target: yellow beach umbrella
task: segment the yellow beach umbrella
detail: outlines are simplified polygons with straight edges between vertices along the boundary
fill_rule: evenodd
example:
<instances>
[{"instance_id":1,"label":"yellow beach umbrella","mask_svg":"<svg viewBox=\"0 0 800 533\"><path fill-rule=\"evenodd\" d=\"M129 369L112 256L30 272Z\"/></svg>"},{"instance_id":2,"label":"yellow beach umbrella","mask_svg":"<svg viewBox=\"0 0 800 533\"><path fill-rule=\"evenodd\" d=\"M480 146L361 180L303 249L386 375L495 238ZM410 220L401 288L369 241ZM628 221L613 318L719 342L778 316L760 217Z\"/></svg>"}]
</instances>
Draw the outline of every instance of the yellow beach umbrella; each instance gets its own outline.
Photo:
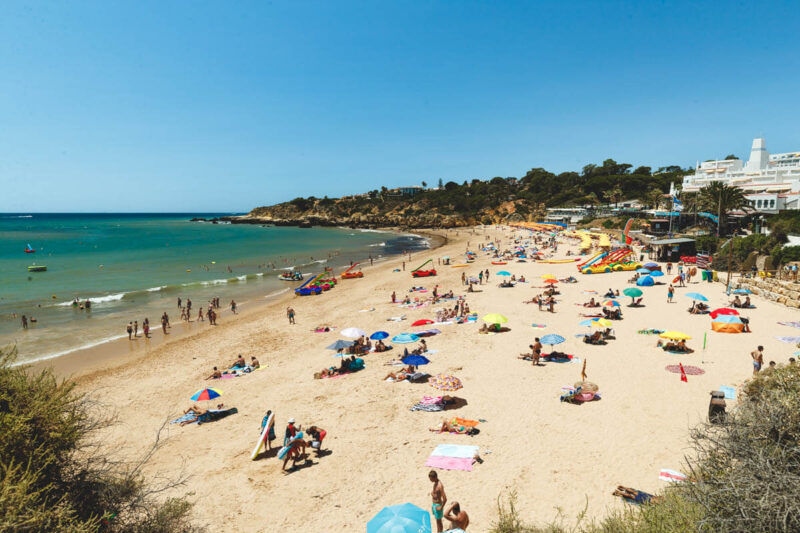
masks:
<instances>
[{"instance_id":1,"label":"yellow beach umbrella","mask_svg":"<svg viewBox=\"0 0 800 533\"><path fill-rule=\"evenodd\" d=\"M547 280L548 279L557 279L556 276L555 276L551 274L546 274L541 276L541 279Z\"/></svg>"},{"instance_id":2,"label":"yellow beach umbrella","mask_svg":"<svg viewBox=\"0 0 800 533\"><path fill-rule=\"evenodd\" d=\"M497 324L506 323L509 321L505 316L495 313L485 315L483 318L484 321L491 324Z\"/></svg>"},{"instance_id":3,"label":"yellow beach umbrella","mask_svg":"<svg viewBox=\"0 0 800 533\"><path fill-rule=\"evenodd\" d=\"M658 336L665 339L676 340L686 340L691 339L691 336L681 332L675 331L666 331Z\"/></svg>"},{"instance_id":4,"label":"yellow beach umbrella","mask_svg":"<svg viewBox=\"0 0 800 533\"><path fill-rule=\"evenodd\" d=\"M603 318L599 318L596 320L592 320L592 325L596 327L610 327L613 325L611 321L607 319Z\"/></svg>"}]
</instances>

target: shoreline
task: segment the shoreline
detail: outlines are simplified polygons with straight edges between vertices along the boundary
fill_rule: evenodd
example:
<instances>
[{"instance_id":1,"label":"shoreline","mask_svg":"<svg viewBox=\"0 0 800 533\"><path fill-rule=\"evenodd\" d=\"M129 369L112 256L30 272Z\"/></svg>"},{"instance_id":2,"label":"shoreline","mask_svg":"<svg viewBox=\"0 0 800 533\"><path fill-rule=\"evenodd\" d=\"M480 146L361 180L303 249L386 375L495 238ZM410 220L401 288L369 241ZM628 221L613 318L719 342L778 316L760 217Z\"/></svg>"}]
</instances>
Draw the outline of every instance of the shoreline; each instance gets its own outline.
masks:
<instances>
[{"instance_id":1,"label":"shoreline","mask_svg":"<svg viewBox=\"0 0 800 533\"><path fill-rule=\"evenodd\" d=\"M295 299L292 286L272 293L256 296L237 305L237 314L233 316L225 306L219 314L224 316L221 323L216 327L210 327L207 322L201 322L203 329L198 328L196 318L188 322L178 320L168 329L169 335L162 334L160 326L151 328L150 338L146 340L140 328L139 336L134 340L126 340L124 334L86 347L80 347L66 353L43 357L34 361L14 363L35 372L50 368L60 377L79 380L113 370L129 366L145 359L158 356L158 352L173 344L203 335L232 324L244 323L253 313L283 306ZM430 244L425 251L416 251L417 254L431 252L447 244L448 240L446 235L430 231L418 231L412 233L423 238ZM383 257L375 261L373 266L362 264L362 270L366 271L393 260L403 257L402 253ZM380 228L398 235L405 231L398 228Z\"/></svg>"}]
</instances>

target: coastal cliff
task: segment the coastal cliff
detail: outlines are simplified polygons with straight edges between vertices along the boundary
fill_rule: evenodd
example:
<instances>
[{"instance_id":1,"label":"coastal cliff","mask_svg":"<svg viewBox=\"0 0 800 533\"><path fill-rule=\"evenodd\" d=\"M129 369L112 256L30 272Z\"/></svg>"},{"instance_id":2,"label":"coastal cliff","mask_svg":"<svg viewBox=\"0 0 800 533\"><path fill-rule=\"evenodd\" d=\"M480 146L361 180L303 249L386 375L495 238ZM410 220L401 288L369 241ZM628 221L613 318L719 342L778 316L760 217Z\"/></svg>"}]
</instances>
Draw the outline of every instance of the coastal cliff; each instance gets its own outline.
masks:
<instances>
[{"instance_id":1,"label":"coastal cliff","mask_svg":"<svg viewBox=\"0 0 800 533\"><path fill-rule=\"evenodd\" d=\"M426 184L390 189L385 187L361 194L336 198L298 198L274 205L255 208L247 215L214 219L210 222L227 222L237 224L266 224L284 226L346 226L364 228L392 227L409 228L447 228L515 221L541 220L546 213L546 207L600 204L602 200L617 204L626 199L655 197L654 202L659 202L672 183L679 183L685 171L676 166L659 168L654 174L649 167L640 166L633 170L631 164L619 164L608 158L602 165L588 165L580 172L564 172L557 175L540 168L530 169L523 178L497 177L487 180L439 183L438 187L430 188Z\"/></svg>"}]
</instances>

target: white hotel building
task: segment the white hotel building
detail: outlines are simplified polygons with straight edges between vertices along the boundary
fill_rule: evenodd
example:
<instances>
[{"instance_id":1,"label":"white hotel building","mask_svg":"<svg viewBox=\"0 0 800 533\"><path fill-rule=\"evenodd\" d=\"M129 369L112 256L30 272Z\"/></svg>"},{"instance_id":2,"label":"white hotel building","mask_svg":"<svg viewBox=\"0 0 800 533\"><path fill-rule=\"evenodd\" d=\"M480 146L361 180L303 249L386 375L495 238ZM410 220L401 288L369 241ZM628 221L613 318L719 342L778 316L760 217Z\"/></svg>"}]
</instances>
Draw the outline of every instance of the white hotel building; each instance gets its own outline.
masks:
<instances>
[{"instance_id":1,"label":"white hotel building","mask_svg":"<svg viewBox=\"0 0 800 533\"><path fill-rule=\"evenodd\" d=\"M767 152L764 138L757 138L753 140L749 161L745 163L738 159L709 161L697 165L695 173L684 177L683 184L683 192L695 192L713 182L719 181L743 189L754 210L758 212L775 213L781 210L800 210L800 152L773 154Z\"/></svg>"}]
</instances>

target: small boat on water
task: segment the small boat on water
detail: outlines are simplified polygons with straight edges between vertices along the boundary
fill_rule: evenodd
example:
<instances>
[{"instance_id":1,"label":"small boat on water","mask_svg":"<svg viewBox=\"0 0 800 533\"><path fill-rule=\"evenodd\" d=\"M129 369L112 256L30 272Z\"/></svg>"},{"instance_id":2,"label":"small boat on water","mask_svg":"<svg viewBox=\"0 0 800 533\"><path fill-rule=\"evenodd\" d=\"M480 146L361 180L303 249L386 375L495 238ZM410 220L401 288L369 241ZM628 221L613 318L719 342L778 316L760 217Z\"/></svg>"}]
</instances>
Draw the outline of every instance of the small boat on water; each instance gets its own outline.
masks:
<instances>
[{"instance_id":1,"label":"small boat on water","mask_svg":"<svg viewBox=\"0 0 800 533\"><path fill-rule=\"evenodd\" d=\"M299 281L304 279L303 273L297 272L283 272L277 277L281 280L286 281Z\"/></svg>"},{"instance_id":2,"label":"small boat on water","mask_svg":"<svg viewBox=\"0 0 800 533\"><path fill-rule=\"evenodd\" d=\"M47 267L44 265L32 265L27 267L29 273L30 272L42 272L47 271Z\"/></svg>"},{"instance_id":3,"label":"small boat on water","mask_svg":"<svg viewBox=\"0 0 800 533\"><path fill-rule=\"evenodd\" d=\"M27 246L24 251L26 253L35 253L36 251L28 242Z\"/></svg>"}]
</instances>

